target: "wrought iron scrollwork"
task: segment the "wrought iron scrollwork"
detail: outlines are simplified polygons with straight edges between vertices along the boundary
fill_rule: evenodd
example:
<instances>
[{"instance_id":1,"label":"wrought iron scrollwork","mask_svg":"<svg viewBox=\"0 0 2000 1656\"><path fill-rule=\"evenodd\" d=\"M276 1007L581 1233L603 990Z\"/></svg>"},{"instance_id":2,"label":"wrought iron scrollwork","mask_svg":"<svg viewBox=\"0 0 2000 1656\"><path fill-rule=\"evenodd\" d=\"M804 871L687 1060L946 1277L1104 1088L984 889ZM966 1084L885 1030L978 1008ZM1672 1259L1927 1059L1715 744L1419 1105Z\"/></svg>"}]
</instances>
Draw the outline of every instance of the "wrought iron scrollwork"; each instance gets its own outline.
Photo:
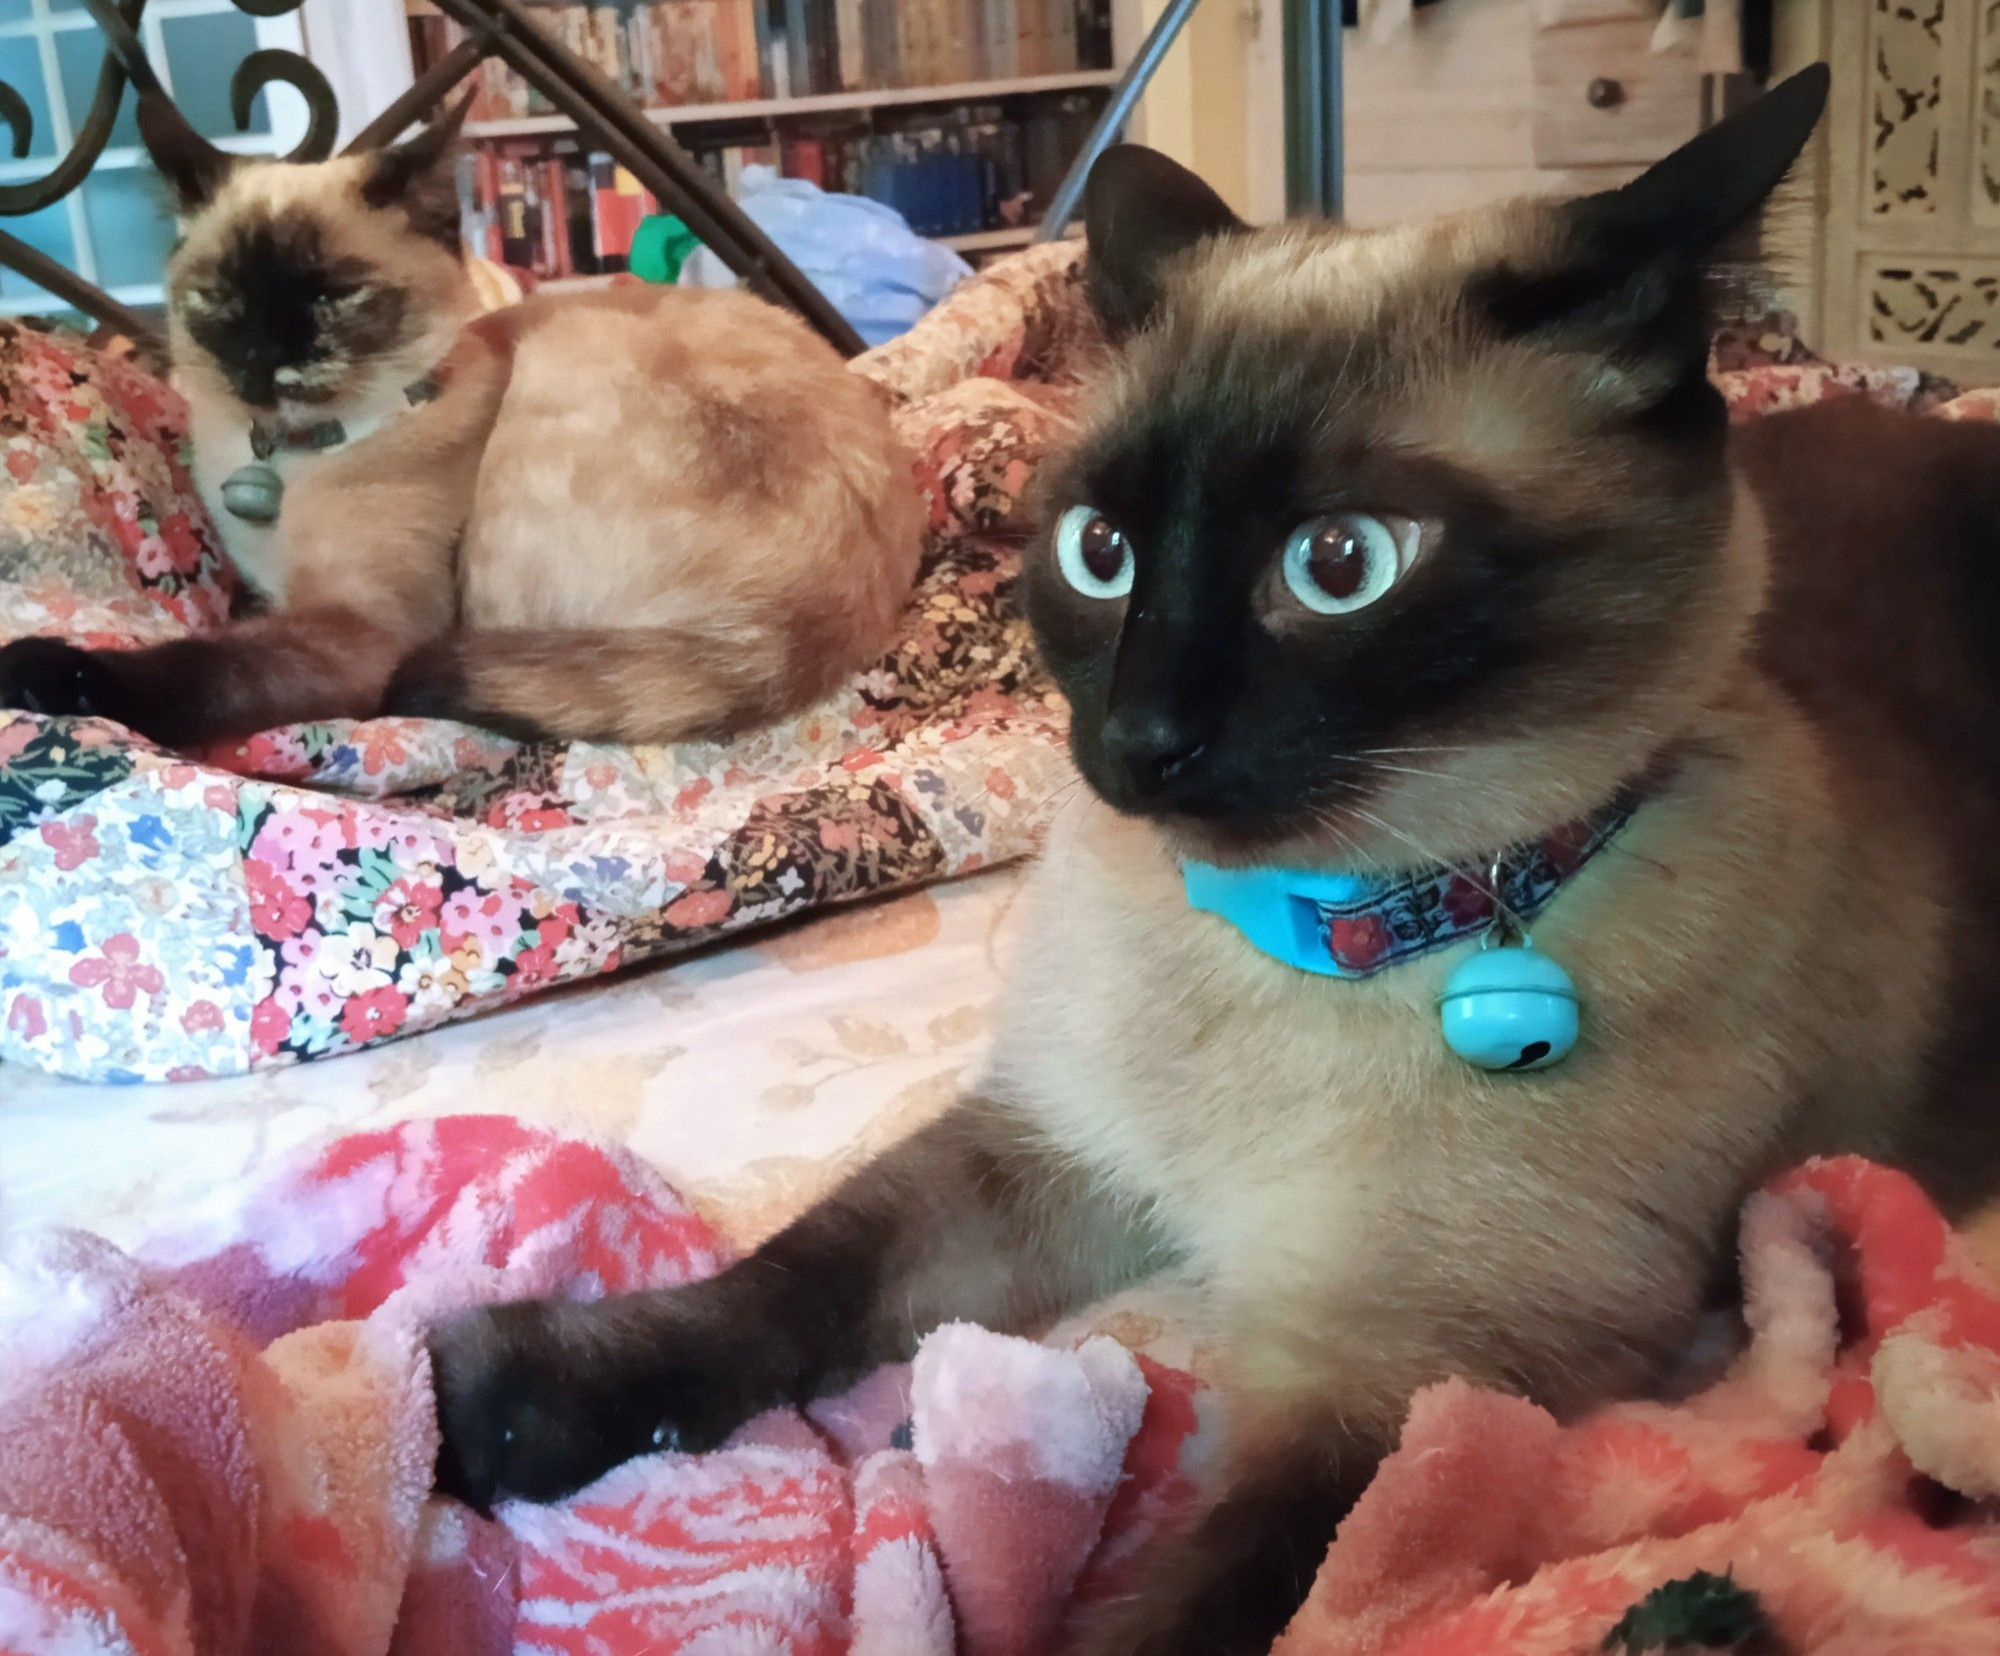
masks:
<instances>
[{"instance_id":1,"label":"wrought iron scrollwork","mask_svg":"<svg viewBox=\"0 0 2000 1656\"><path fill-rule=\"evenodd\" d=\"M544 90L593 144L610 151L756 289L797 311L844 354L856 354L863 342L825 297L678 145L601 77L535 27L517 0L443 0L443 10L468 28L468 38L364 130L352 148L368 148L387 141L434 107L487 56L498 56ZM82 0L104 37L105 49L91 106L67 151L42 178L0 186L0 217L28 215L61 200L81 184L108 145L128 83L142 95L166 95L138 36L147 0ZM304 97L309 114L305 135L283 160L318 161L331 155L338 128L337 96L324 74L301 54L276 48L254 51L237 68L230 82L231 111L239 130L248 130L256 94L275 82L290 84ZM16 270L66 303L143 341L152 338L144 320L83 279L0 229L0 266ZM26 158L34 140L31 108L18 90L0 82L0 120L10 129L15 158ZM239 13L271 19L297 11L304 0L231 0Z\"/></svg>"},{"instance_id":2,"label":"wrought iron scrollwork","mask_svg":"<svg viewBox=\"0 0 2000 1656\"><path fill-rule=\"evenodd\" d=\"M69 150L41 178L0 186L0 216L20 216L43 210L66 196L81 184L107 147L128 82L141 92L160 92L160 82L137 34L147 0L84 0L84 5L105 38L105 50L89 110L75 130ZM239 130L248 130L254 96L271 82L282 81L299 90L309 110L308 131L291 159L322 159L331 152L338 118L336 94L324 74L306 58L294 52L271 49L253 53L239 68L231 84L232 107ZM33 122L30 107L17 89L0 82L0 118L11 128L15 158L25 158L32 144ZM253 16L274 17L297 10L304 0L235 0L238 9Z\"/></svg>"}]
</instances>

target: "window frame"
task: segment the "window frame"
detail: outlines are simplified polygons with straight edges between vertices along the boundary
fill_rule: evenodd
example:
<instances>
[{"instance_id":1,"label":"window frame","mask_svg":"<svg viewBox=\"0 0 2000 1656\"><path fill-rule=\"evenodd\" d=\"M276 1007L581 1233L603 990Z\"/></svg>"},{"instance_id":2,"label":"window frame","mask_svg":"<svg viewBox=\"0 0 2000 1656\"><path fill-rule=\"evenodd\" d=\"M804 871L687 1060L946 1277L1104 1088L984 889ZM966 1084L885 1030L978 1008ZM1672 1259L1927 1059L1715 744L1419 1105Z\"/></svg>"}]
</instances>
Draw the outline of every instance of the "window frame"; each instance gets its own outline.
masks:
<instances>
[{"instance_id":1,"label":"window frame","mask_svg":"<svg viewBox=\"0 0 2000 1656\"><path fill-rule=\"evenodd\" d=\"M51 0L29 0L30 16L0 24L0 39L34 41L49 117L51 154L22 160L0 155L0 183L20 183L44 176L75 142L75 124L63 83L57 51L58 35L97 30L87 9L56 10ZM275 82L265 89L272 126L270 133L209 135L219 148L248 155L283 153L297 144L307 128L307 110L303 97L291 86ZM140 37L157 75L170 95L173 91L165 30L174 21L212 15L246 16L232 0L152 0L141 18ZM62 199L75 256L71 267L86 281L101 286L96 242L84 202L88 179ZM276 18L252 18L257 49L274 48L304 52L302 20L295 14ZM0 317L67 312L67 306L11 273L25 291L0 296ZM109 145L92 165L91 174L139 169L148 164L142 148ZM112 298L131 306L159 305L165 300L161 283L123 284L105 290ZM233 64L215 66L219 73L233 72Z\"/></svg>"}]
</instances>

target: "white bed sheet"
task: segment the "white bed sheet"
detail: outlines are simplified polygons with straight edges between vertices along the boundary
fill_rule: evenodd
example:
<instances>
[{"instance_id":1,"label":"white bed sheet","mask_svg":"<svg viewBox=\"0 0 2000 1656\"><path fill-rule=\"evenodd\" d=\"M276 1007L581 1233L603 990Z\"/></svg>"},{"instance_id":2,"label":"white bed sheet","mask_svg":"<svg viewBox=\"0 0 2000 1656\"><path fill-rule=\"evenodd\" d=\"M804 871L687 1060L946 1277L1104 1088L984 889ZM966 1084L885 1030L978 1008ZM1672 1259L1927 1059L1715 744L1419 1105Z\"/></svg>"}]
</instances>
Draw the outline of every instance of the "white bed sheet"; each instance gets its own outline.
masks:
<instances>
[{"instance_id":1,"label":"white bed sheet","mask_svg":"<svg viewBox=\"0 0 2000 1656\"><path fill-rule=\"evenodd\" d=\"M734 1241L747 1246L804 1209L846 1170L928 1119L974 1076L986 1051L1005 922L1022 878L1018 866L814 919L691 958L559 992L482 1018L348 1056L243 1078L165 1086L89 1086L0 1064L0 1233L49 1224L89 1229L126 1248L166 1230L196 1229L287 1160L342 1134L416 1117L493 1112L625 1143L652 1163Z\"/></svg>"}]
</instances>

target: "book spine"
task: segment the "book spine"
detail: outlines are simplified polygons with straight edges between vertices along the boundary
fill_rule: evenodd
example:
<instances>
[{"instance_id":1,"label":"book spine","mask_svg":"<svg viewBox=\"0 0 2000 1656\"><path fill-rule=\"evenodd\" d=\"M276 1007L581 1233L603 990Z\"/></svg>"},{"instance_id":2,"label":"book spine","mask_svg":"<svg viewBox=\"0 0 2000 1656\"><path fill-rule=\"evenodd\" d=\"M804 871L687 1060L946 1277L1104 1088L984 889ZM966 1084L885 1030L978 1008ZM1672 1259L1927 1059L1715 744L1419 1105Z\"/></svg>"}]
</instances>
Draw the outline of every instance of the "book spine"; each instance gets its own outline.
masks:
<instances>
[{"instance_id":1,"label":"book spine","mask_svg":"<svg viewBox=\"0 0 2000 1656\"><path fill-rule=\"evenodd\" d=\"M731 47L733 68L728 94L730 101L752 100L760 96L759 56L753 8L746 0L722 0L726 33Z\"/></svg>"},{"instance_id":2,"label":"book spine","mask_svg":"<svg viewBox=\"0 0 2000 1656\"><path fill-rule=\"evenodd\" d=\"M564 166L559 158L551 156L543 161L544 202L543 240L551 273L558 278L575 275L570 243L568 187Z\"/></svg>"},{"instance_id":3,"label":"book spine","mask_svg":"<svg viewBox=\"0 0 2000 1656\"><path fill-rule=\"evenodd\" d=\"M927 0L931 25L931 64L926 83L933 85L947 83L955 78L953 25L954 15L959 9L958 0Z\"/></svg>"},{"instance_id":4,"label":"book spine","mask_svg":"<svg viewBox=\"0 0 2000 1656\"><path fill-rule=\"evenodd\" d=\"M787 57L789 96L810 95L814 90L806 11L806 0L784 0L784 22Z\"/></svg>"},{"instance_id":5,"label":"book spine","mask_svg":"<svg viewBox=\"0 0 2000 1656\"><path fill-rule=\"evenodd\" d=\"M815 72L815 89L823 94L842 90L839 55L840 51L837 26L837 0L808 0L808 12L814 28Z\"/></svg>"},{"instance_id":6,"label":"book spine","mask_svg":"<svg viewBox=\"0 0 2000 1656\"><path fill-rule=\"evenodd\" d=\"M632 86L627 37L622 14L614 7L600 1L589 10L591 60L613 85L629 94Z\"/></svg>"},{"instance_id":7,"label":"book spine","mask_svg":"<svg viewBox=\"0 0 2000 1656\"><path fill-rule=\"evenodd\" d=\"M788 34L788 13L787 0L763 0L766 17L767 62L770 85L769 97L781 100L795 96L803 87L795 87L791 73L792 56Z\"/></svg>"},{"instance_id":8,"label":"book spine","mask_svg":"<svg viewBox=\"0 0 2000 1656\"><path fill-rule=\"evenodd\" d=\"M640 6L622 18L623 51L627 74L626 93L643 109L651 105L650 44L651 17L649 8Z\"/></svg>"},{"instance_id":9,"label":"book spine","mask_svg":"<svg viewBox=\"0 0 2000 1656\"><path fill-rule=\"evenodd\" d=\"M1107 70L1114 66L1111 0L1077 0L1078 61L1081 68Z\"/></svg>"},{"instance_id":10,"label":"book spine","mask_svg":"<svg viewBox=\"0 0 2000 1656\"><path fill-rule=\"evenodd\" d=\"M1017 78L1021 72L1018 28L1013 0L985 0L996 47L994 78Z\"/></svg>"},{"instance_id":11,"label":"book spine","mask_svg":"<svg viewBox=\"0 0 2000 1656\"><path fill-rule=\"evenodd\" d=\"M837 50L839 90L856 91L864 89L868 84L864 62L864 41L861 0L836 0L835 27Z\"/></svg>"},{"instance_id":12,"label":"book spine","mask_svg":"<svg viewBox=\"0 0 2000 1656\"><path fill-rule=\"evenodd\" d=\"M980 70L980 0L944 0L944 13L952 22L952 66L946 80L979 80Z\"/></svg>"},{"instance_id":13,"label":"book spine","mask_svg":"<svg viewBox=\"0 0 2000 1656\"><path fill-rule=\"evenodd\" d=\"M544 259L543 227L544 217L541 179L538 165L529 157L522 160L523 226L527 254L522 266L539 277L548 275Z\"/></svg>"},{"instance_id":14,"label":"book spine","mask_svg":"<svg viewBox=\"0 0 2000 1656\"><path fill-rule=\"evenodd\" d=\"M719 62L715 32L715 8L713 0L685 0L690 29L692 76L692 94L689 102L700 103L721 102L724 96L719 81Z\"/></svg>"},{"instance_id":15,"label":"book spine","mask_svg":"<svg viewBox=\"0 0 2000 1656\"><path fill-rule=\"evenodd\" d=\"M658 108L664 101L661 72L664 20L664 6L655 3L646 5L636 16L643 19L635 36L635 78L640 90L640 100L646 108Z\"/></svg>"},{"instance_id":16,"label":"book spine","mask_svg":"<svg viewBox=\"0 0 2000 1656\"><path fill-rule=\"evenodd\" d=\"M1053 36L1053 63L1058 72L1072 71L1081 67L1078 51L1076 0L1046 0Z\"/></svg>"},{"instance_id":17,"label":"book spine","mask_svg":"<svg viewBox=\"0 0 2000 1656\"><path fill-rule=\"evenodd\" d=\"M715 0L716 34L721 98L726 101L738 101L747 95L743 90L745 51L738 33L738 7L735 0Z\"/></svg>"},{"instance_id":18,"label":"book spine","mask_svg":"<svg viewBox=\"0 0 2000 1656\"><path fill-rule=\"evenodd\" d=\"M774 39L771 23L768 0L749 0L753 22L760 97L769 99L776 96L773 66Z\"/></svg>"},{"instance_id":19,"label":"book spine","mask_svg":"<svg viewBox=\"0 0 2000 1656\"><path fill-rule=\"evenodd\" d=\"M670 0L662 9L662 103L669 107L684 106L698 101L696 69L696 43L692 16L693 0Z\"/></svg>"},{"instance_id":20,"label":"book spine","mask_svg":"<svg viewBox=\"0 0 2000 1656\"><path fill-rule=\"evenodd\" d=\"M563 261L566 272L573 275L595 275L598 271L592 235L592 195L587 164L582 156L572 151L555 158L562 182L564 248Z\"/></svg>"},{"instance_id":21,"label":"book spine","mask_svg":"<svg viewBox=\"0 0 2000 1656\"><path fill-rule=\"evenodd\" d=\"M889 77L889 57L884 36L885 8L888 0L858 0L862 39L862 69L865 85L872 88L886 88L895 84Z\"/></svg>"},{"instance_id":22,"label":"book spine","mask_svg":"<svg viewBox=\"0 0 2000 1656\"><path fill-rule=\"evenodd\" d=\"M598 273L614 273L625 269L625 253L629 251L629 240L620 247L621 211L616 179L618 169L613 159L606 154L592 154L588 161L591 196L592 247Z\"/></svg>"},{"instance_id":23,"label":"book spine","mask_svg":"<svg viewBox=\"0 0 2000 1656\"><path fill-rule=\"evenodd\" d=\"M1040 76L1050 73L1053 67L1050 56L1045 0L1016 0L1021 35L1022 71L1023 75Z\"/></svg>"},{"instance_id":24,"label":"book spine","mask_svg":"<svg viewBox=\"0 0 2000 1656\"><path fill-rule=\"evenodd\" d=\"M467 151L459 156L455 169L455 187L458 200L461 243L468 257L484 257L484 220L485 208L479 196L479 156Z\"/></svg>"},{"instance_id":25,"label":"book spine","mask_svg":"<svg viewBox=\"0 0 2000 1656\"><path fill-rule=\"evenodd\" d=\"M504 258L501 236L499 157L491 148L483 148L476 151L476 194L481 206L483 242L480 252L488 258L500 263Z\"/></svg>"},{"instance_id":26,"label":"book spine","mask_svg":"<svg viewBox=\"0 0 2000 1656\"><path fill-rule=\"evenodd\" d=\"M922 84L923 68L921 53L921 19L924 0L886 0L893 29L892 59L895 65L895 86L904 87Z\"/></svg>"},{"instance_id":27,"label":"book spine","mask_svg":"<svg viewBox=\"0 0 2000 1656\"><path fill-rule=\"evenodd\" d=\"M516 157L504 156L499 159L497 201L502 262L517 269L530 269L532 264L533 246L529 233L525 179L523 165Z\"/></svg>"}]
</instances>

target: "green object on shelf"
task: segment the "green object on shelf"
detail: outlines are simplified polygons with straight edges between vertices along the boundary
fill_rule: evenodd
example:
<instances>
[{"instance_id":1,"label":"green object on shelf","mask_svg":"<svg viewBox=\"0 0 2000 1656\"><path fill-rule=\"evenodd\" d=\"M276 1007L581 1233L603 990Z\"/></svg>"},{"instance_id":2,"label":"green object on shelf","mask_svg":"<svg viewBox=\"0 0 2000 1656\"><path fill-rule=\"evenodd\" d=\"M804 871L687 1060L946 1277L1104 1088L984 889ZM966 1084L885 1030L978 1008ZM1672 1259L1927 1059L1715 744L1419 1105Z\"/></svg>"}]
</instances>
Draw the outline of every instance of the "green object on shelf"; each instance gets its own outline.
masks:
<instances>
[{"instance_id":1,"label":"green object on shelf","mask_svg":"<svg viewBox=\"0 0 2000 1656\"><path fill-rule=\"evenodd\" d=\"M637 227L629 254L628 267L631 273L648 282L671 284L677 281L684 261L701 245L699 239L676 215L653 215L643 219Z\"/></svg>"}]
</instances>

